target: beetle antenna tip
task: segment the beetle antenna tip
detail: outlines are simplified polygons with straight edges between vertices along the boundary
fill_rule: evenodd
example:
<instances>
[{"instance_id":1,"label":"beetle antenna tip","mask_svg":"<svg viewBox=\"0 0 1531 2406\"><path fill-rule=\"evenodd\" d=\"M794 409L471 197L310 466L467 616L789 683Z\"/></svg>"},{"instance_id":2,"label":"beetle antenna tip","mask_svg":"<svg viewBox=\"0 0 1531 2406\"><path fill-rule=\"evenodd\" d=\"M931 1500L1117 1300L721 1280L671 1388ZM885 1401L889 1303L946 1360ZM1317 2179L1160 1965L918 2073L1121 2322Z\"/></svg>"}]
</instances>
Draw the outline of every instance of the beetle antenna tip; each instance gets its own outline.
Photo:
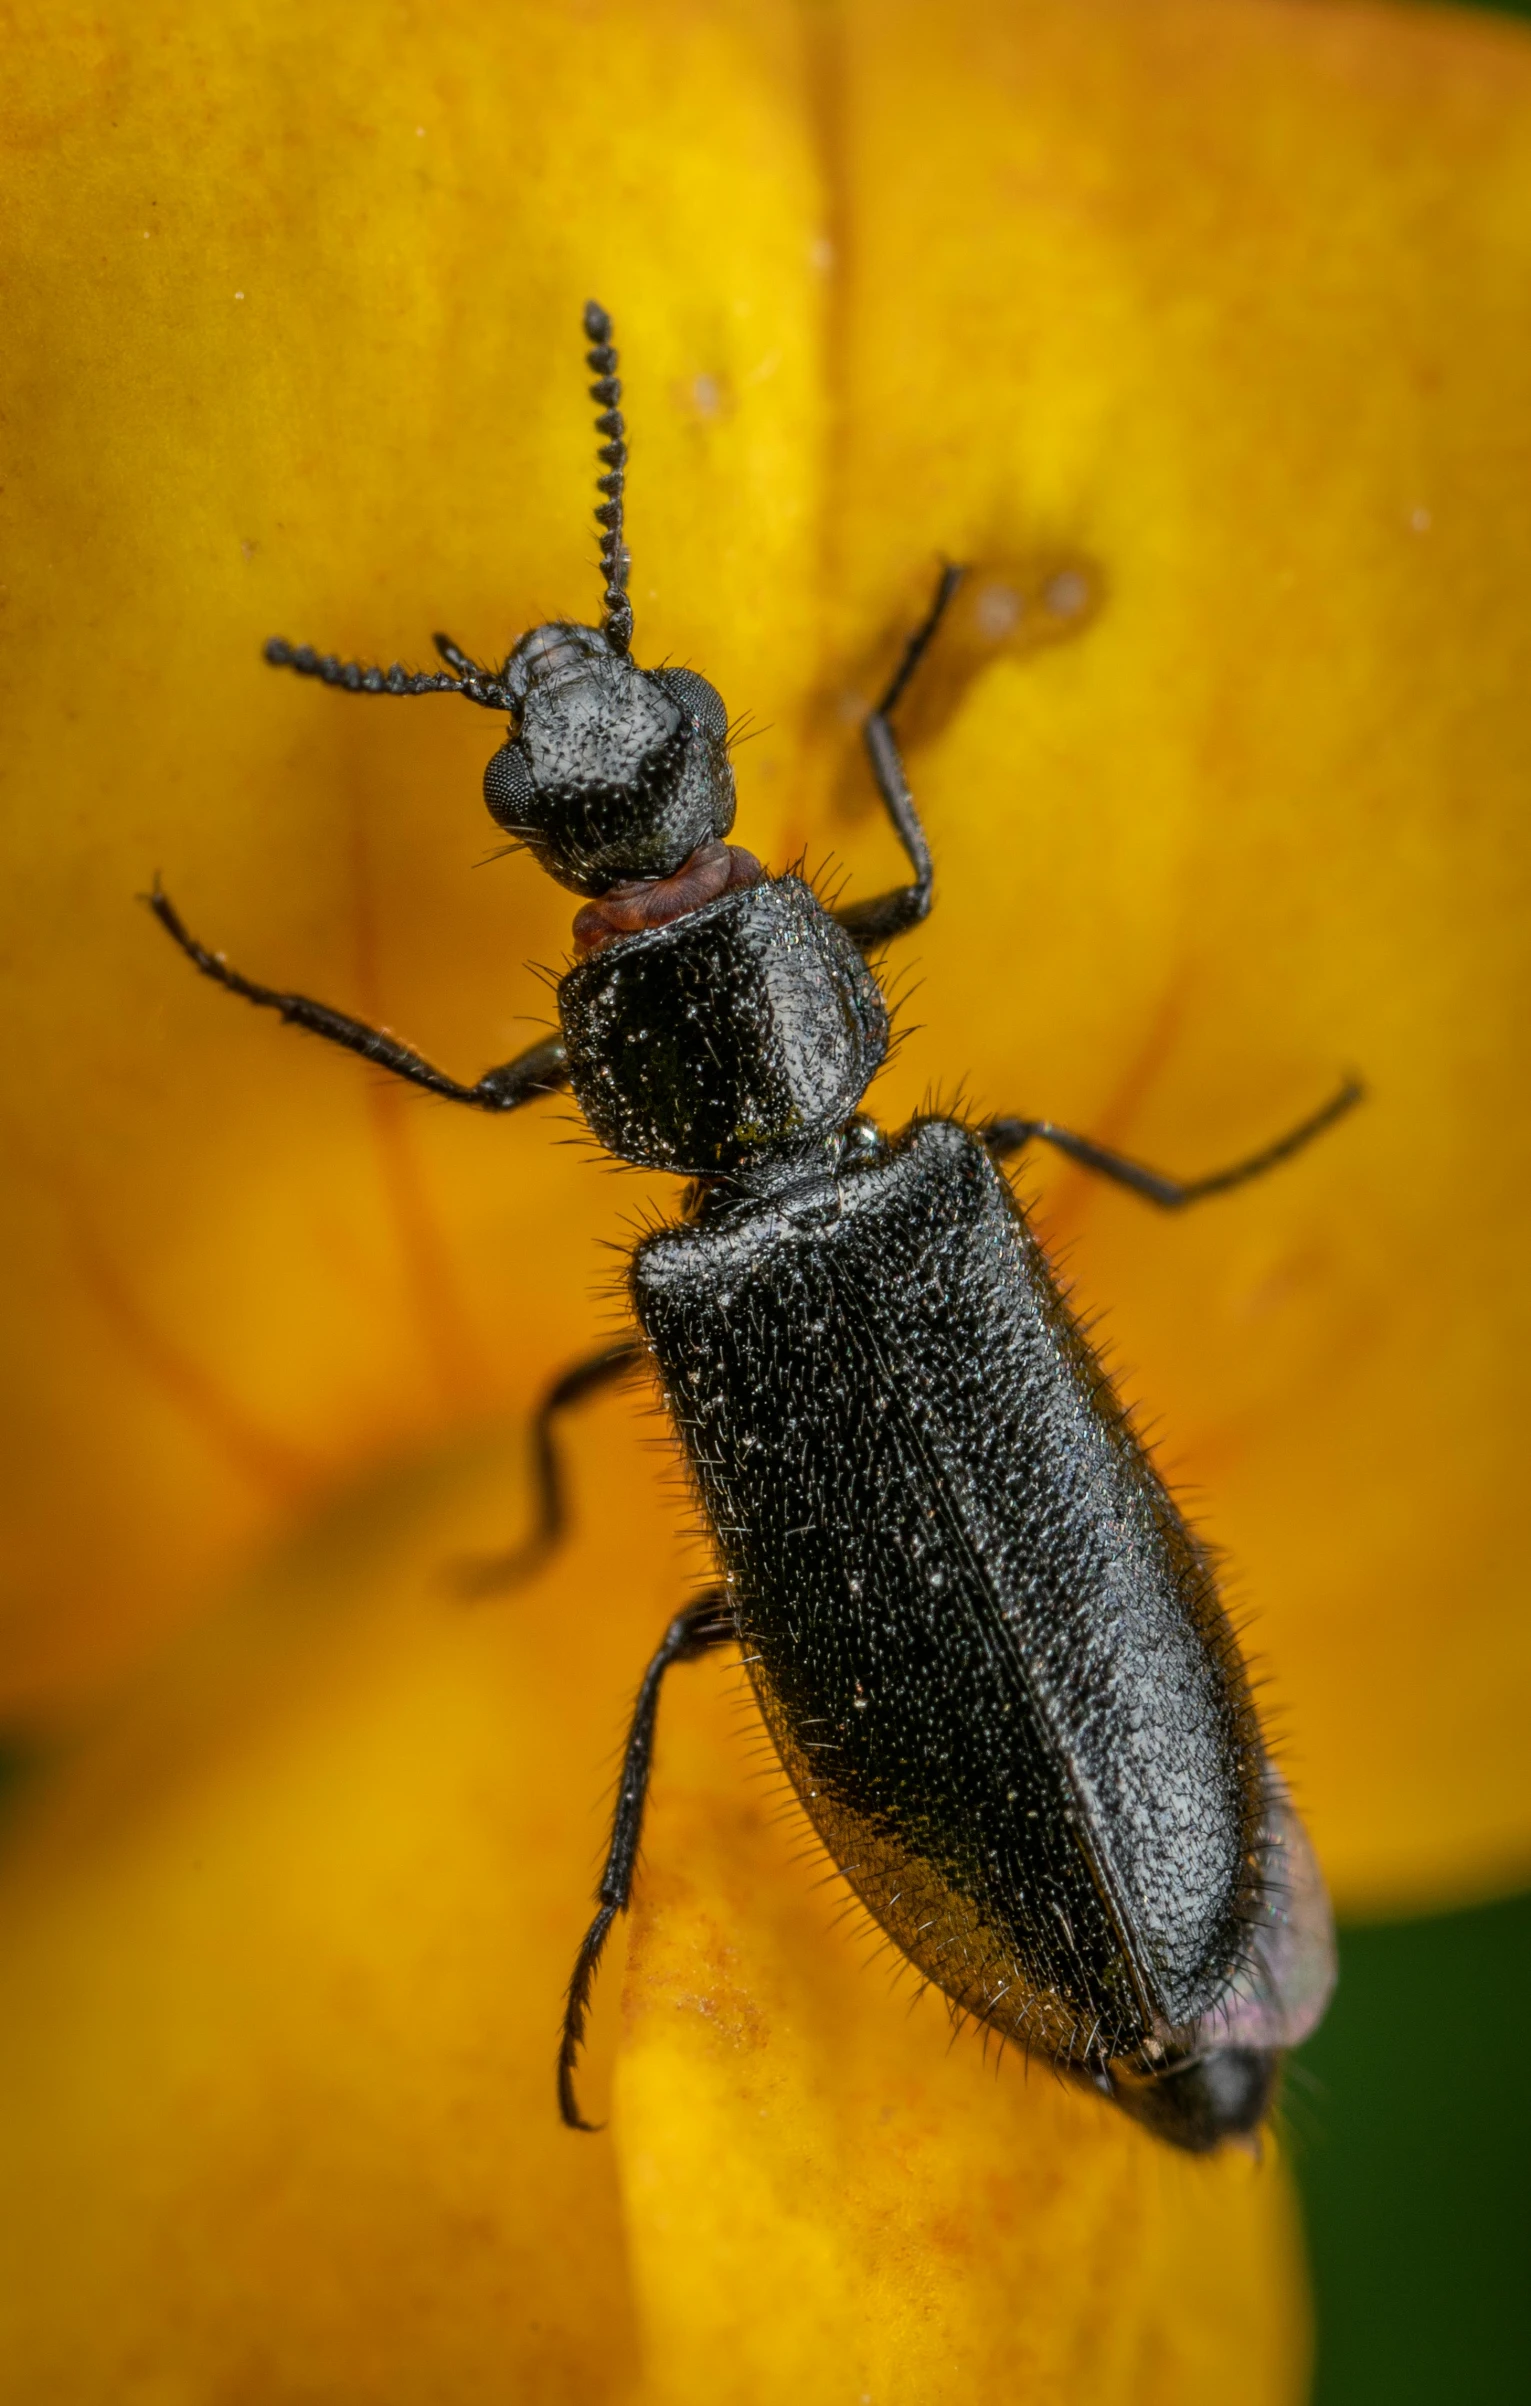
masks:
<instances>
[{"instance_id":1,"label":"beetle antenna tip","mask_svg":"<svg viewBox=\"0 0 1531 2406\"><path fill-rule=\"evenodd\" d=\"M583 326L588 345L587 364L594 378L589 396L600 405L595 428L604 439L597 452L604 471L596 480L602 497L594 512L601 531L601 566L605 582L602 629L611 650L621 656L630 652L634 618L627 590L630 562L623 535L623 510L626 460L625 424L620 407L619 356L611 341L612 323L609 313L592 299L585 304Z\"/></svg>"}]
</instances>

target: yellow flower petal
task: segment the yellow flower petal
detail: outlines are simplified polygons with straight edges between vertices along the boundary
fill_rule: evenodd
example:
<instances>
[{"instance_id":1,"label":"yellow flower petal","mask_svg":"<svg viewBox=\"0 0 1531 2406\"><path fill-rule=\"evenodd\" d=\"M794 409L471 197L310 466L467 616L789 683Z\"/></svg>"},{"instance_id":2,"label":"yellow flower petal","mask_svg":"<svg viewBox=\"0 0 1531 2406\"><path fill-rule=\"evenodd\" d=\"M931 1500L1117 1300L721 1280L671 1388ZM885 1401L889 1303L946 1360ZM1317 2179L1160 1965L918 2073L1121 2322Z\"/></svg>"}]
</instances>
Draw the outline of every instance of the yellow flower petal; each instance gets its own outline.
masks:
<instances>
[{"instance_id":1,"label":"yellow flower petal","mask_svg":"<svg viewBox=\"0 0 1531 2406\"><path fill-rule=\"evenodd\" d=\"M534 1611L465 1611L442 1598L439 1567L499 1509L502 1466L487 1450L359 1500L274 1564L158 1669L37 1792L0 1875L0 2106L9 2138L0 2179L1 2394L26 2400L327 2393L403 2406L430 2395L672 2401L862 2398L921 2406L1009 2376L1036 2398L1195 2406L1228 2393L1277 2406L1299 2394L1307 2325L1287 2189L1274 2154L1190 2164L1040 2069L988 2065L972 2038L953 2046L939 2006L895 1992L758 1781L726 1669L696 1670L671 1697L641 1910L634 1933L611 2138L578 2139L555 2120L552 2074L557 2003L581 1924L610 1745L677 1565L658 1544L591 1649L604 1548L591 1536ZM618 2030L619 1942L598 2005L586 2103L603 2098ZM637 1468L609 1501L647 1539L657 1521Z\"/></svg>"},{"instance_id":2,"label":"yellow flower petal","mask_svg":"<svg viewBox=\"0 0 1531 2406\"><path fill-rule=\"evenodd\" d=\"M1236 1159L1319 1103L1349 1068L1369 1081L1368 1107L1292 1168L1169 1225L1095 1182L1039 1162L1023 1174L1205 1527L1225 1549L1291 1769L1343 1907L1400 1909L1523 1879L1531 1853L1519 1699L1531 1674L1522 1363L1531 1322L1524 1226L1531 719L1525 604L1531 537L1524 429L1531 418L1531 51L1521 28L1468 17L1241 5L984 6L909 5L853 13L846 75L845 191L855 237L840 368L846 438L834 490L834 577L853 645L911 615L937 548L978 564L974 612L1014 596L1030 605L983 662L976 627L965 695L935 695L946 728L914 762L941 874L939 907L917 944L921 1033L885 1089L890 1116L942 1078L986 1108L1041 1112L1188 1172ZM1063 643L1046 592L1072 569L1086 631Z\"/></svg>"},{"instance_id":3,"label":"yellow flower petal","mask_svg":"<svg viewBox=\"0 0 1531 2406\"><path fill-rule=\"evenodd\" d=\"M18 617L4 661L20 852L4 895L13 995L0 1101L9 1159L3 1251L16 1370L2 1472L17 1585L8 1681L17 1701L68 1690L134 1650L235 1553L358 1469L530 1394L547 1365L598 1329L599 1244L640 1200L558 1146L557 1108L507 1128L434 1107L203 989L133 901L158 870L194 929L258 973L382 1018L464 1073L516 1051L551 1014L534 963L563 957L573 905L524 863L479 870L494 841L477 792L502 723L444 700L362 704L271 674L260 647L276 631L350 653L429 661L433 626L496 656L540 612L594 607L594 445L577 311L592 286L618 303L643 476L630 515L644 656L705 650L713 674L788 711L812 674L823 423L813 133L789 10L704 19L685 6L569 25L557 10L435 20L418 50L363 13L277 5L251 29L231 16L65 4L8 79L14 443L27 471L10 499Z\"/></svg>"},{"instance_id":4,"label":"yellow flower petal","mask_svg":"<svg viewBox=\"0 0 1531 2406\"><path fill-rule=\"evenodd\" d=\"M0 2394L17 2402L326 2395L409 2406L423 2397L630 2398L636 2350L622 2214L609 2147L575 2140L553 2111L551 2030L587 1877L593 1818L568 1792L594 1802L624 1674L587 1671L588 1637L577 1615L467 1613L442 1599L439 1565L469 1508L501 1480L479 1463L374 1493L266 1573L116 1711L41 1789L0 1882L5 1947L0 2066L8 2140L0 2186Z\"/></svg>"},{"instance_id":5,"label":"yellow flower petal","mask_svg":"<svg viewBox=\"0 0 1531 2406\"><path fill-rule=\"evenodd\" d=\"M444 705L348 702L265 671L266 635L418 661L434 624L488 655L540 614L594 605L590 457L574 313L592 289L617 312L630 400L639 656L691 658L769 726L741 758L743 840L886 873L852 727L944 552L973 561L963 616L908 725L942 878L938 914L906 952L921 1021L877 1099L895 1120L938 1079L1195 1170L1256 1144L1356 1066L1369 1108L1270 1184L1168 1225L1039 1161L1027 1174L1253 1610L1297 1781L1344 1902L1417 1902L1519 1874L1529 1854L1516 1702L1526 1680L1519 1369L1527 1327L1518 1100L1526 846L1531 50L1509 26L1253 0L992 4L434 12L428 30L276 0L252 19L64 5L7 50L13 627L3 658L15 804L3 1114L12 1713L74 1699L176 1622L205 1621L213 1665L162 1671L18 1836L5 1917L15 2173L5 2208L27 2397L288 2389L607 2396L960 2395L1023 2367L1039 2400L1295 2394L1303 2336L1279 2171L1179 2164L1110 2116L906 2010L760 1816L717 1669L688 1674L669 1703L610 2147L552 2124L547 2059L623 1700L687 1573L627 1415L610 1406L578 1441L584 1547L501 1617L459 1618L434 1581L451 1552L510 1533L516 1500L484 1466L362 1505L275 1565L232 1620L219 1603L232 1567L346 1484L509 1412L605 1326L591 1267L647 1193L558 1148L556 1111L501 1129L414 1104L198 984L129 899L158 868L195 929L249 969L388 1020L457 1070L512 1053L549 1001L521 961L560 958L570 905L521 863L469 875L488 845L474 790L496 730Z\"/></svg>"},{"instance_id":6,"label":"yellow flower petal","mask_svg":"<svg viewBox=\"0 0 1531 2406\"><path fill-rule=\"evenodd\" d=\"M705 2398L917 2406L1004 2390L1029 2398L1138 2406L1211 2406L1231 2394L1272 2405L1302 2395L1308 2341L1299 2256L1283 2169L1268 2145L1261 2164L1235 2148L1209 2163L1180 2158L1037 2065L987 2059L972 2031L954 2041L939 1999L916 1988L804 1851L801 1820L781 1817L781 1775L741 1779L739 1674L718 1670L674 1694L630 1957L613 2115L647 2364L646 2406L685 2406Z\"/></svg>"}]
</instances>

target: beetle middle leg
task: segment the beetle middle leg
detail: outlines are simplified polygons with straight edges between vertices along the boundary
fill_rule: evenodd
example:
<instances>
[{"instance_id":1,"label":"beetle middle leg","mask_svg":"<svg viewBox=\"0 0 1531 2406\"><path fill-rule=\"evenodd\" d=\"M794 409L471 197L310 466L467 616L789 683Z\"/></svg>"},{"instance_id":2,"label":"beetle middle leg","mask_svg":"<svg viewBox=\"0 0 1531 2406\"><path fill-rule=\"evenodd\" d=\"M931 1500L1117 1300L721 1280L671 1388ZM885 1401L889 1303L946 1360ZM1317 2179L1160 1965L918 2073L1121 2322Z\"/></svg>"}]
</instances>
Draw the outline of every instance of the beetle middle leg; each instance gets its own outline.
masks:
<instances>
[{"instance_id":1,"label":"beetle middle leg","mask_svg":"<svg viewBox=\"0 0 1531 2406\"><path fill-rule=\"evenodd\" d=\"M1295 1155L1363 1099L1364 1087L1352 1077L1318 1110L1251 1156L1217 1171L1189 1180L1179 1179L1112 1150L1084 1136L1043 1119L994 1118L975 1131L993 1157L1000 1161L1035 1140L1046 1142L1088 1170L1125 1187L1163 1210L1179 1209L1255 1179Z\"/></svg>"},{"instance_id":2,"label":"beetle middle leg","mask_svg":"<svg viewBox=\"0 0 1531 2406\"><path fill-rule=\"evenodd\" d=\"M461 1566L456 1584L468 1596L485 1595L512 1585L531 1575L554 1550L566 1532L568 1515L563 1465L556 1440L556 1426L561 1414L620 1379L644 1357L645 1347L637 1337L624 1337L565 1370L545 1390L531 1423L530 1442L535 1518L531 1532L518 1544L505 1552L468 1561Z\"/></svg>"},{"instance_id":3,"label":"beetle middle leg","mask_svg":"<svg viewBox=\"0 0 1531 2406\"><path fill-rule=\"evenodd\" d=\"M914 873L913 883L844 907L832 914L865 952L915 926L928 915L932 899L933 867L929 846L910 791L890 719L933 637L965 571L949 564L943 571L932 606L910 640L892 681L863 726L863 736L878 790Z\"/></svg>"},{"instance_id":4,"label":"beetle middle leg","mask_svg":"<svg viewBox=\"0 0 1531 2406\"><path fill-rule=\"evenodd\" d=\"M597 1911L581 1943L567 1993L558 2070L559 2101L562 2118L569 2127L587 2131L599 2128L582 2117L574 2091L574 2074L584 2038L593 1983L612 1921L629 1906L650 1776L659 1693L666 1672L677 1663L691 1660L734 1639L736 1630L725 1592L717 1588L703 1592L674 1617L645 1673L636 1698L626 1744L607 1859L597 1893Z\"/></svg>"}]
</instances>

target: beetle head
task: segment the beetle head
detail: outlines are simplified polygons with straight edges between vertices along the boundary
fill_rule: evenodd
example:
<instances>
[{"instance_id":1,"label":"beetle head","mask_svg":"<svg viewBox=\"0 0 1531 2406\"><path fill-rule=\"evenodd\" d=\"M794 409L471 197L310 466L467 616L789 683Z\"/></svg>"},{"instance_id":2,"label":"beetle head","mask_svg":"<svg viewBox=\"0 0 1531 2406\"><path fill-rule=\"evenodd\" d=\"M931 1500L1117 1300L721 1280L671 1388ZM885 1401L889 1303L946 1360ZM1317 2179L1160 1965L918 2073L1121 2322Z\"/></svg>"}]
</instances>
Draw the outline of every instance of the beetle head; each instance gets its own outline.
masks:
<instances>
[{"instance_id":1,"label":"beetle head","mask_svg":"<svg viewBox=\"0 0 1531 2406\"><path fill-rule=\"evenodd\" d=\"M484 773L485 802L500 825L523 842L558 881L594 898L630 882L669 878L698 848L727 835L736 811L724 705L714 688L689 668L642 670L630 658L633 624L623 526L626 444L611 320L598 303L589 302L584 313L591 397L598 405L598 523L604 594L600 627L550 621L523 635L498 671L477 663L443 633L433 638L445 668L430 673L368 666L274 638L265 647L268 662L352 691L408 695L451 691L483 708L510 712L510 733Z\"/></svg>"},{"instance_id":2,"label":"beetle head","mask_svg":"<svg viewBox=\"0 0 1531 2406\"><path fill-rule=\"evenodd\" d=\"M726 710L714 688L690 669L642 670L599 629L555 622L535 628L520 640L500 676L514 718L510 736L488 765L484 781L485 804L501 826L524 842L558 881L588 895L601 895L622 882L672 875L699 845L726 836L735 818L735 794L726 748Z\"/></svg>"}]
</instances>

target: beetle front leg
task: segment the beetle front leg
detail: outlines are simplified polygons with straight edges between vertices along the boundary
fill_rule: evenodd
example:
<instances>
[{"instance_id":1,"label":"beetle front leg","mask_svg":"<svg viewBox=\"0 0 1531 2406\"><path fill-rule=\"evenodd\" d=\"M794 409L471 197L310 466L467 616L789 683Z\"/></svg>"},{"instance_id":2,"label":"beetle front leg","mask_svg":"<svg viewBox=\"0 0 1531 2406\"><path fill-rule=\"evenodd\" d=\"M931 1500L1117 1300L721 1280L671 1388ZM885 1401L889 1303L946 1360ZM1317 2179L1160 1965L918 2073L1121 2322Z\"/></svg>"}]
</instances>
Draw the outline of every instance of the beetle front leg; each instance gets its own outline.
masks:
<instances>
[{"instance_id":1,"label":"beetle front leg","mask_svg":"<svg viewBox=\"0 0 1531 2406\"><path fill-rule=\"evenodd\" d=\"M890 719L937 629L964 572L960 567L946 566L927 616L910 640L890 685L863 725L864 740L879 793L914 872L913 882L862 902L846 905L832 914L865 952L918 924L929 913L933 887L933 866L928 842L911 795Z\"/></svg>"},{"instance_id":2,"label":"beetle front leg","mask_svg":"<svg viewBox=\"0 0 1531 2406\"><path fill-rule=\"evenodd\" d=\"M982 1124L975 1133L996 1160L1002 1160L1034 1140L1046 1142L1088 1170L1125 1187L1163 1210L1178 1209L1255 1179L1296 1154L1364 1098L1364 1088L1358 1080L1349 1077L1324 1106L1258 1152L1230 1166L1191 1180L1177 1179L1049 1121L999 1117Z\"/></svg>"},{"instance_id":3,"label":"beetle front leg","mask_svg":"<svg viewBox=\"0 0 1531 2406\"><path fill-rule=\"evenodd\" d=\"M454 1080L391 1035L311 998L267 987L245 977L192 936L158 883L144 899L168 934L201 973L255 1005L276 1010L282 1019L341 1047L440 1097L492 1112L507 1112L538 1095L560 1090L567 1082L566 1052L561 1036L548 1037L469 1084Z\"/></svg>"},{"instance_id":4,"label":"beetle front leg","mask_svg":"<svg viewBox=\"0 0 1531 2406\"><path fill-rule=\"evenodd\" d=\"M567 1993L558 2068L558 2092L561 2117L570 2128L585 2131L599 2129L582 2118L574 2091L574 2075L584 2038L592 1987L611 1924L629 1905L650 1775L659 1692L666 1672L676 1663L692 1660L737 1636L725 1591L713 1588L699 1596L673 1619L642 1680L635 1703L625 1751L607 1860L597 1894L598 1909L581 1944Z\"/></svg>"}]
</instances>

